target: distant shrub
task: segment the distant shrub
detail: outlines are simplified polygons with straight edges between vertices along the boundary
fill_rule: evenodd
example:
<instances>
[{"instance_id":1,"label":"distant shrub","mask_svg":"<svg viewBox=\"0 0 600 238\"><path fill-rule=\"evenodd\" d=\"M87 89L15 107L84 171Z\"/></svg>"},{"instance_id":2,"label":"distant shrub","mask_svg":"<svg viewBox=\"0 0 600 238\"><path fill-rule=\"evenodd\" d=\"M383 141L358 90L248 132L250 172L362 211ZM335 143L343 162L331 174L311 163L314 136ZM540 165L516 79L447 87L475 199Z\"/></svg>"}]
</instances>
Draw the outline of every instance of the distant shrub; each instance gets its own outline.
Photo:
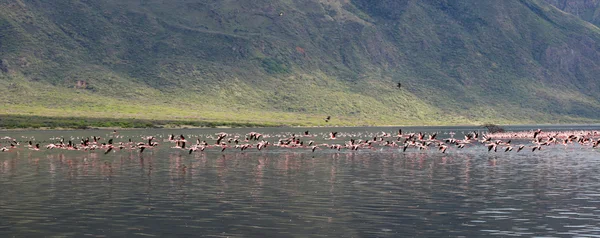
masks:
<instances>
[{"instance_id":1,"label":"distant shrub","mask_svg":"<svg viewBox=\"0 0 600 238\"><path fill-rule=\"evenodd\" d=\"M262 66L264 70L271 74L284 73L286 73L290 71L288 66L281 61L273 58L264 58L262 62Z\"/></svg>"},{"instance_id":2,"label":"distant shrub","mask_svg":"<svg viewBox=\"0 0 600 238\"><path fill-rule=\"evenodd\" d=\"M486 124L482 125L483 127L487 128L488 132L493 133L498 133L506 131L501 127L497 125L489 123Z\"/></svg>"}]
</instances>

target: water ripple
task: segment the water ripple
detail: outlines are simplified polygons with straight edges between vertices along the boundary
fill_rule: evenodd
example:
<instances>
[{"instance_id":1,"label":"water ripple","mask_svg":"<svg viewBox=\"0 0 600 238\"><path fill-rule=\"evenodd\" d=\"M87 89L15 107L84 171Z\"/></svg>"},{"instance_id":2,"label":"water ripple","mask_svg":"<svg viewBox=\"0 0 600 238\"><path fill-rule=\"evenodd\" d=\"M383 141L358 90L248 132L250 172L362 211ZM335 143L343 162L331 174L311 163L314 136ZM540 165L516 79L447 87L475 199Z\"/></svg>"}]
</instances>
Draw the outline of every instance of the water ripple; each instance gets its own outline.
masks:
<instances>
[{"instance_id":1,"label":"water ripple","mask_svg":"<svg viewBox=\"0 0 600 238\"><path fill-rule=\"evenodd\" d=\"M531 236L548 237L575 236L587 237L600 236L600 182L600 165L597 151L575 149L569 152L559 148L548 148L539 153L507 154L467 150L452 154L421 152L378 151L301 153L281 150L241 153L223 153L211 151L189 155L185 152L161 149L145 154L82 152L78 151L0 154L0 236L32 237L37 236L120 237L142 236L207 237L393 237L410 236L429 237L452 236L476 237L487 236Z\"/></svg>"}]
</instances>

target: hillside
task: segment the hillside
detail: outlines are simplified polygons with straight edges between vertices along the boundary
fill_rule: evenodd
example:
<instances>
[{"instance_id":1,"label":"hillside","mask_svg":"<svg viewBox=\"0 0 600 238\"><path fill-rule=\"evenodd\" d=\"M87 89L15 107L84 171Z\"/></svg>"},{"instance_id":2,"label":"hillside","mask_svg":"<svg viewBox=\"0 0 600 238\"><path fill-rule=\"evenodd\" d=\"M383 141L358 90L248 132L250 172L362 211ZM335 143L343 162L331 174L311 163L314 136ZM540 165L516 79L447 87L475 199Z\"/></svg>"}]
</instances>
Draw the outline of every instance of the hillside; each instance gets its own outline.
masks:
<instances>
[{"instance_id":1,"label":"hillside","mask_svg":"<svg viewBox=\"0 0 600 238\"><path fill-rule=\"evenodd\" d=\"M600 73L600 29L567 12L549 5L551 0L487 1L474 0L446 1L387 0L383 1L353 0L244 1L184 0L159 1L115 0L94 1L88 0L0 0L0 101L6 114L50 116L133 118L173 120L196 120L304 125L325 125L323 118L331 114L333 125L396 125L500 123L564 123L600 121L600 86L597 77Z\"/></svg>"},{"instance_id":2,"label":"hillside","mask_svg":"<svg viewBox=\"0 0 600 238\"><path fill-rule=\"evenodd\" d=\"M600 0L544 0L548 3L552 5L565 12L569 13L593 24L600 27Z\"/></svg>"}]
</instances>

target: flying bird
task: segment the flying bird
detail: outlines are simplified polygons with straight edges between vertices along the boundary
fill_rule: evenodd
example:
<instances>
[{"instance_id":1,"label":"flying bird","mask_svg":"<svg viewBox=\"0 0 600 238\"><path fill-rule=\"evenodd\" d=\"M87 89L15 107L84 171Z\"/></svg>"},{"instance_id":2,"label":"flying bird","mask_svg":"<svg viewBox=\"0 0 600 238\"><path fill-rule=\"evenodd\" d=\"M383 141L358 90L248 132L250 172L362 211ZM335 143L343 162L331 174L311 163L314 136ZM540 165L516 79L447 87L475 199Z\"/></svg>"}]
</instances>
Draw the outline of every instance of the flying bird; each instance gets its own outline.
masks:
<instances>
[{"instance_id":1,"label":"flying bird","mask_svg":"<svg viewBox=\"0 0 600 238\"><path fill-rule=\"evenodd\" d=\"M541 129L537 129L534 133L533 137L534 139L538 137L537 136L541 133Z\"/></svg>"}]
</instances>

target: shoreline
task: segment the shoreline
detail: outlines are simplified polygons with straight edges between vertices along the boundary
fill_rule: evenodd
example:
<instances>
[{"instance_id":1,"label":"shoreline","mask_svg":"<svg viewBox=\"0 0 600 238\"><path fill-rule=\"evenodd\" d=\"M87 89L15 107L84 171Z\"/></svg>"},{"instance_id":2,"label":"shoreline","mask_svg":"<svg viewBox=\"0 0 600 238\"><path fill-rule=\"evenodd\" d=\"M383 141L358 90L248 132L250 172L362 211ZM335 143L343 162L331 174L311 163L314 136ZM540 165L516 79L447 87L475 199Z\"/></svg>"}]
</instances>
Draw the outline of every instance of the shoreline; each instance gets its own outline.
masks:
<instances>
[{"instance_id":1,"label":"shoreline","mask_svg":"<svg viewBox=\"0 0 600 238\"><path fill-rule=\"evenodd\" d=\"M213 121L170 120L162 120L127 118L98 118L76 117L60 117L38 116L14 115L0 115L0 130L5 131L32 130L87 130L110 129L143 129L154 128L159 129L163 128L165 129L178 128L182 129L187 128L241 128L264 127L281 127L286 125L281 125L265 123L243 122Z\"/></svg>"},{"instance_id":2,"label":"shoreline","mask_svg":"<svg viewBox=\"0 0 600 238\"><path fill-rule=\"evenodd\" d=\"M118 130L145 129L191 129L214 128L279 128L283 127L296 128L317 128L330 127L343 128L366 127L379 127L383 128L402 127L402 128L419 127L433 128L440 127L478 127L485 128L483 123L479 124L433 125L429 123L418 125L360 125L352 126L331 124L331 125L291 125L272 123L213 121L172 120L124 118L98 118L76 117L61 117L39 116L15 115L0 115L0 131L44 130ZM600 127L600 123L583 123L562 124L542 123L544 124L496 124L501 127L554 127L558 126L573 127Z\"/></svg>"}]
</instances>

